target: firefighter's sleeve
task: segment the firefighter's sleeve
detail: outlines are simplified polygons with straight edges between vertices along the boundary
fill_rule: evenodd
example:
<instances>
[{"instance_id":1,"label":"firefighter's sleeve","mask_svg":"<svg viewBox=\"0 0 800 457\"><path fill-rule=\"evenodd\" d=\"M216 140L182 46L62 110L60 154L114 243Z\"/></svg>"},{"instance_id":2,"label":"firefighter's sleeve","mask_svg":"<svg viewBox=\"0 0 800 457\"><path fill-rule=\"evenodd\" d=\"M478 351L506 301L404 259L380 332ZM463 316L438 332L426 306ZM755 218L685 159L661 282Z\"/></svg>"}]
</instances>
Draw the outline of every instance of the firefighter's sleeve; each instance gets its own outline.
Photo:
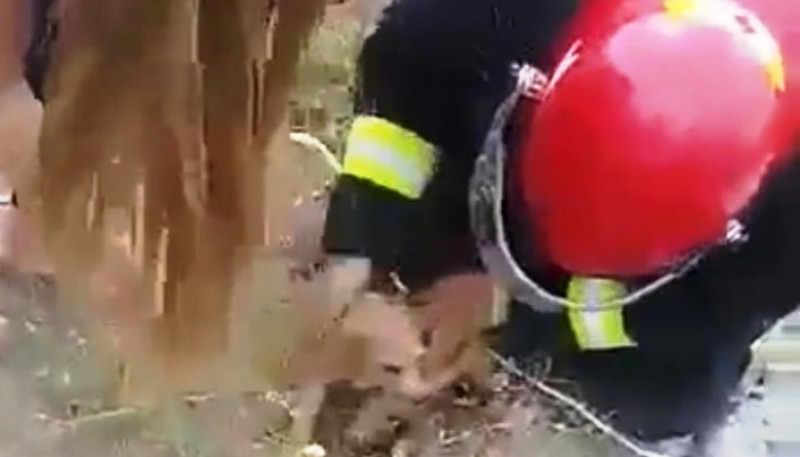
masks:
<instances>
[{"instance_id":1,"label":"firefighter's sleeve","mask_svg":"<svg viewBox=\"0 0 800 457\"><path fill-rule=\"evenodd\" d=\"M425 217L422 208L434 198L441 207L460 207L467 197L460 191L432 197L425 193L436 174L457 175L458 179L447 184L465 188L469 173L452 173L457 169L471 167L476 152L475 129L468 124L469 100L474 97L474 76L465 69L469 61L457 55L451 44L453 32L434 26L438 21L424 17L443 8L436 3L403 1L390 8L374 33L366 39L359 56L355 116L347 139L343 162L343 172L333 192L327 214L323 245L329 254L366 257L379 267L393 270L413 245L416 231ZM429 4L435 11L427 11Z\"/></svg>"},{"instance_id":2,"label":"firefighter's sleeve","mask_svg":"<svg viewBox=\"0 0 800 457\"><path fill-rule=\"evenodd\" d=\"M362 115L356 117L347 140L342 172L330 199L323 242L327 253L370 258L375 265L390 269L394 267L404 241L405 232L417 215L415 210L418 201L433 175L437 154L435 147L414 133L384 118L373 116Z\"/></svg>"}]
</instances>

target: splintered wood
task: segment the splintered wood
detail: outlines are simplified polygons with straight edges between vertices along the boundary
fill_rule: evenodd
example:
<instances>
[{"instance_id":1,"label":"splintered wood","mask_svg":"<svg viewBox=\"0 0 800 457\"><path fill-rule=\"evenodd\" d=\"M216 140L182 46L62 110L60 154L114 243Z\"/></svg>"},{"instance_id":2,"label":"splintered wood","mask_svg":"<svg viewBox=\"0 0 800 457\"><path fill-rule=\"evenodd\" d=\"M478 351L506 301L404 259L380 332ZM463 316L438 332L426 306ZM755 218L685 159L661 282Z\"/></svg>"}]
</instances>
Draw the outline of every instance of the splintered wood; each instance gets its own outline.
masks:
<instances>
[{"instance_id":1,"label":"splintered wood","mask_svg":"<svg viewBox=\"0 0 800 457\"><path fill-rule=\"evenodd\" d=\"M16 79L21 72L21 59L24 44L22 38L24 36L22 32L25 22L25 10L26 4L20 1L4 0L0 0L0 90Z\"/></svg>"},{"instance_id":2,"label":"splintered wood","mask_svg":"<svg viewBox=\"0 0 800 457\"><path fill-rule=\"evenodd\" d=\"M116 302L89 309L98 319L122 321L123 326L138 324L136 344L120 344L131 360L145 360L142 371L158 368L168 388L208 388L224 382L219 365L228 348L231 298L236 273L249 267L248 248L264 243L266 151L281 122L302 47L324 8L324 0L74 0L61 2L56 8L62 24L46 89L47 99L40 142L41 192L47 245L54 261L65 300L76 305L88 302L89 284L96 284L111 256L126 257L139 273ZM123 238L108 235L123 226Z\"/></svg>"}]
</instances>

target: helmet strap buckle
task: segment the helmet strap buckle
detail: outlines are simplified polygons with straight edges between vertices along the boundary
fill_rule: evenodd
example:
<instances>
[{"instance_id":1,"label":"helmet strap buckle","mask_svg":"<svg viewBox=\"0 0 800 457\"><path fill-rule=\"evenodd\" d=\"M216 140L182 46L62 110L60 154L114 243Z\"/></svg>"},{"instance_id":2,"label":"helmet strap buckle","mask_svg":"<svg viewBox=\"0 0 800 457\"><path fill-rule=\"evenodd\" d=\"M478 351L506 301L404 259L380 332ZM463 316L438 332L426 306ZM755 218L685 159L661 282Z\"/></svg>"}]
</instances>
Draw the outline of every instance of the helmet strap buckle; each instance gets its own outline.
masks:
<instances>
[{"instance_id":1,"label":"helmet strap buckle","mask_svg":"<svg viewBox=\"0 0 800 457\"><path fill-rule=\"evenodd\" d=\"M516 79L517 92L523 97L537 101L541 101L544 97L546 89L549 83L549 79L548 75L536 67L529 64L524 63L522 64L514 64L512 67L512 73Z\"/></svg>"}]
</instances>

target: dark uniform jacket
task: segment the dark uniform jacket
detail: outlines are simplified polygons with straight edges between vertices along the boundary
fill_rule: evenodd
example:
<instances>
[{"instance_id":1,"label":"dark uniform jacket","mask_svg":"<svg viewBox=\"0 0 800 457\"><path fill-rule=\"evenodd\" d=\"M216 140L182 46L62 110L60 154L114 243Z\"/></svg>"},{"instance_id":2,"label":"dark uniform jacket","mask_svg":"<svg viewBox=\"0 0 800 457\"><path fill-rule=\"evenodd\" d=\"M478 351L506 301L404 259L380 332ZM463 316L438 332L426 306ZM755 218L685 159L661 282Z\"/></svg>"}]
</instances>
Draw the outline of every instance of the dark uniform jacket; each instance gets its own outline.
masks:
<instances>
[{"instance_id":1,"label":"dark uniform jacket","mask_svg":"<svg viewBox=\"0 0 800 457\"><path fill-rule=\"evenodd\" d=\"M468 181L494 111L514 87L510 65L523 61L549 72L558 58L552 54L553 44L576 11L578 0L399 0L386 11L375 32L367 38L360 56L357 113L380 117L412 131L439 148L441 153L435 176L420 200L412 200L366 180L344 174L334 189L327 217L324 245L329 253L369 257L377 267L395 270L411 289L421 288L446 275L481 268L470 230L467 205ZM564 314L540 314L519 303L513 303L501 350L521 361L540 353L553 357L555 373L576 380L584 397L601 413L612 413L617 426L644 439L657 439L688 433L701 433L721 418L750 359L750 345L779 319L793 310L800 297L800 160L793 157L774 168L743 220L749 232L747 241L734 248L719 248L685 276L624 310L625 329L638 344L635 348L598 351L579 351ZM513 198L506 212L517 255L530 275L553 291L565 292L567 274L527 258L525 223L515 216Z\"/></svg>"}]
</instances>

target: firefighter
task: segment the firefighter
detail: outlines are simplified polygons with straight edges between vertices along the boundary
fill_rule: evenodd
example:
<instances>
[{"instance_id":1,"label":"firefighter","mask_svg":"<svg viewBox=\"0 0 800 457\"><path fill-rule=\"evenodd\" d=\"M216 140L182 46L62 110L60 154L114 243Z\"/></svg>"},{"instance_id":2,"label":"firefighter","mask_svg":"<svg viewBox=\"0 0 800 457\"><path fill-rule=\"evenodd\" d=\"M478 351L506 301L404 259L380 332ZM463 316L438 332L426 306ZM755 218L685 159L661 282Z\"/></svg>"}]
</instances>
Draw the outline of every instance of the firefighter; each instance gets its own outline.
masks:
<instances>
[{"instance_id":1,"label":"firefighter","mask_svg":"<svg viewBox=\"0 0 800 457\"><path fill-rule=\"evenodd\" d=\"M399 0L389 7L364 44L359 61L357 111L346 146L343 172L332 193L323 240L331 264L332 300L346 302L374 271L394 271L410 290L421 290L450 275L486 269L513 297L500 351L520 364L549 358L553 374L576 382L585 400L621 430L659 450L675 447L675 455L715 455L717 431L733 409L733 400L750 358L750 345L799 303L800 287L800 161L793 152L786 106L787 77L780 45L758 15L730 0L597 0L583 5L571 0Z\"/></svg>"}]
</instances>

